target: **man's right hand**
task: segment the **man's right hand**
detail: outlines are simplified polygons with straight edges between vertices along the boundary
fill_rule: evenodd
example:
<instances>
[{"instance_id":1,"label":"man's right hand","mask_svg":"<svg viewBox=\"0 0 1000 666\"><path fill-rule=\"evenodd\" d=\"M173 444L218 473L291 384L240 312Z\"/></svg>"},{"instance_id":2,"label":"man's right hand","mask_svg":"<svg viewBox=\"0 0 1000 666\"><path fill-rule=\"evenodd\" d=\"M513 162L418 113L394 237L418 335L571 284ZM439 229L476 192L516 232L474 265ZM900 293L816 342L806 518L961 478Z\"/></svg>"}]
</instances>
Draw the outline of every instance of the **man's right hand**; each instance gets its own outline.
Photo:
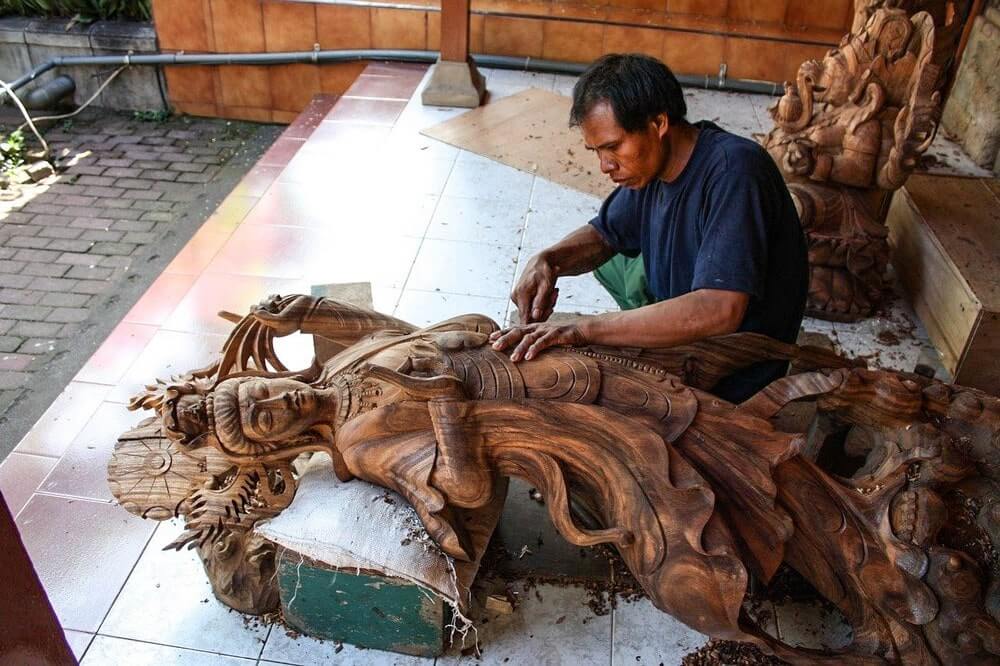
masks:
<instances>
[{"instance_id":1,"label":"man's right hand","mask_svg":"<svg viewBox=\"0 0 1000 666\"><path fill-rule=\"evenodd\" d=\"M557 276L555 270L542 252L530 259L511 295L511 299L518 309L521 324L527 324L546 321L551 315L555 307L559 291L556 287Z\"/></svg>"}]
</instances>

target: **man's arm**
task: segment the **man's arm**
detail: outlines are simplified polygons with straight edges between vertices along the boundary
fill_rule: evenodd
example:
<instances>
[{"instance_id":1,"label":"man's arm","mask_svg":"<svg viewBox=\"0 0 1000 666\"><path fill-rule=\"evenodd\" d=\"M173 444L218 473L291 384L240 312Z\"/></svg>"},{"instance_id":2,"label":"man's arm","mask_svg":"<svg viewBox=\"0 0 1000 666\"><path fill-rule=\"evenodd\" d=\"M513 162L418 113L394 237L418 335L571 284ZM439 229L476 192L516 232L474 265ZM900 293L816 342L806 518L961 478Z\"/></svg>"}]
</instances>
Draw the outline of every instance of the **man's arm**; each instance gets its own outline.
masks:
<instances>
[{"instance_id":1,"label":"man's arm","mask_svg":"<svg viewBox=\"0 0 1000 666\"><path fill-rule=\"evenodd\" d=\"M741 292L709 289L700 289L681 296L632 310L581 318L562 324L537 323L519 326L495 333L490 338L496 350L514 348L510 356L513 361L530 360L545 348L556 345L570 345L599 344L615 346L654 348L677 346L712 336L728 334L738 330L749 303L749 295Z\"/></svg>"},{"instance_id":2,"label":"man's arm","mask_svg":"<svg viewBox=\"0 0 1000 666\"><path fill-rule=\"evenodd\" d=\"M518 309L521 323L528 323L546 321L554 309L557 295L556 282L558 277L581 274L594 270L613 256L614 252L601 235L592 225L588 224L572 232L556 244L532 257L527 264L525 270L514 289L511 297Z\"/></svg>"}]
</instances>

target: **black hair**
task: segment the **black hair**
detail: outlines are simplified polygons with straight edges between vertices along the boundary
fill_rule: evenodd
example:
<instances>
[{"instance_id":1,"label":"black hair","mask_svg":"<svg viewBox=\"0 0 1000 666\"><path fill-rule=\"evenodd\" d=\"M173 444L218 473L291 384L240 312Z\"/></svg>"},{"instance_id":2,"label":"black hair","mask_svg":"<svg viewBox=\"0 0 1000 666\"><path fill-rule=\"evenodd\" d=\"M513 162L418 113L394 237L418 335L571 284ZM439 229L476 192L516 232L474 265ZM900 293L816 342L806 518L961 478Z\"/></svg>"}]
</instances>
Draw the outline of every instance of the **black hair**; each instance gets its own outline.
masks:
<instances>
[{"instance_id":1,"label":"black hair","mask_svg":"<svg viewBox=\"0 0 1000 666\"><path fill-rule=\"evenodd\" d=\"M684 123L687 110L680 84L669 68L656 58L641 54L607 54L592 63L574 85L570 122L571 126L579 126L596 105L605 101L609 103L620 126L627 132L640 131L659 114L666 113L670 124Z\"/></svg>"}]
</instances>

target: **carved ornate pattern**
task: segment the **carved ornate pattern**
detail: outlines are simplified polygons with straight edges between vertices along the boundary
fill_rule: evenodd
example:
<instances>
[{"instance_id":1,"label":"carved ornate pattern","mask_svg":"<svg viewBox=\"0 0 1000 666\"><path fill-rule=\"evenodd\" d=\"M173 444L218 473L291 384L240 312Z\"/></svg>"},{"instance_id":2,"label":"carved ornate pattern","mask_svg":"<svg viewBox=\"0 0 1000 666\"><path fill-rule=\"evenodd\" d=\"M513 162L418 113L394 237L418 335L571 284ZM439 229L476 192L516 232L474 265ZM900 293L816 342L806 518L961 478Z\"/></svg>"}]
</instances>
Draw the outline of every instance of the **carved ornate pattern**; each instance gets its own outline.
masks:
<instances>
[{"instance_id":1,"label":"carved ornate pattern","mask_svg":"<svg viewBox=\"0 0 1000 666\"><path fill-rule=\"evenodd\" d=\"M809 314L836 320L854 320L871 314L881 303L888 258L887 235L880 218L885 194L901 187L933 140L941 112L940 94L968 8L968 2L858 0L853 30L820 61L810 60L800 66L795 83L785 82L785 94L770 111L776 126L761 140L786 177L808 240L810 268Z\"/></svg>"},{"instance_id":2,"label":"carved ornate pattern","mask_svg":"<svg viewBox=\"0 0 1000 666\"><path fill-rule=\"evenodd\" d=\"M360 478L393 490L406 497L441 550L460 562L472 558L470 526L493 499L498 480L508 475L526 479L543 493L552 522L575 545L613 544L656 606L710 636L752 641L792 663L988 664L1000 658L1000 588L998 584L1000 399L906 374L867 370L826 352L741 333L672 349L552 348L531 361L514 364L487 344L495 324L479 316L460 317L423 330L384 317L386 330L359 329L357 309L305 296L268 301L236 325L264 342L256 356L274 356L262 326L285 335L305 320L345 346L303 373L240 369L191 390L191 377L152 388L132 404L154 407L171 438L153 447L157 424L121 437L109 470L115 494L130 511L156 519L184 514L188 530L173 545L197 544L218 597L238 609L260 610L273 604L274 549L253 536L253 522L287 507L295 491L291 461L304 451L327 451L341 480ZM768 635L741 611L750 573L767 582L782 562L794 568L842 610L854 629L854 642L841 652L821 653L796 649ZM737 407L704 392L739 367L770 359L789 359L797 370ZM779 431L775 417L795 401L815 401L818 417L808 431ZM141 491L135 480L163 478L164 451L194 469L166 493ZM585 528L573 518L570 500L595 520ZM244 346L248 337L233 335L220 355L235 359L228 345Z\"/></svg>"}]
</instances>

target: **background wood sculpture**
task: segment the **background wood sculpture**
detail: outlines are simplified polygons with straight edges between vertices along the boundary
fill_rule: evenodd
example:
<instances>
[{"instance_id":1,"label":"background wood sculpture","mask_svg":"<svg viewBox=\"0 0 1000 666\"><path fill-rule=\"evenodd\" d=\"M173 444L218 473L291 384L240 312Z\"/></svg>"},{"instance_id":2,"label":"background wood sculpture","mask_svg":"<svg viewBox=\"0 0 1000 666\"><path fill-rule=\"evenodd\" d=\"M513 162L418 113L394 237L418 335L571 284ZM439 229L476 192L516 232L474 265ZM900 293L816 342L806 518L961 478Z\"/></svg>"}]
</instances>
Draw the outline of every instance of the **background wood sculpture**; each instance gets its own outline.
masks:
<instances>
[{"instance_id":1,"label":"background wood sculpture","mask_svg":"<svg viewBox=\"0 0 1000 666\"><path fill-rule=\"evenodd\" d=\"M807 310L811 315L836 320L853 320L870 315L881 304L889 256L886 230L883 224L887 196L903 185L934 138L941 112L941 95L970 6L970 2L858 0L852 31L820 61L804 61L794 83L785 82L785 94L770 111L776 126L761 141L784 173L807 235L810 266L810 290Z\"/></svg>"},{"instance_id":2,"label":"background wood sculpture","mask_svg":"<svg viewBox=\"0 0 1000 666\"><path fill-rule=\"evenodd\" d=\"M613 544L657 608L714 637L751 641L793 663L995 664L1000 655L1000 590L995 546L1000 538L997 444L1000 439L1000 400L909 375L867 370L822 350L794 347L751 334L738 334L675 349L553 348L532 361L515 364L487 344L496 323L474 314L419 330L402 321L322 298L297 296L269 299L237 323L216 364L170 383L153 385L131 405L158 410L153 421L121 437L109 469L112 487L124 508L149 518L185 515L188 529L175 543L197 545L219 598L238 608L260 613L275 604L268 576L274 557L251 533L253 522L287 507L295 490L292 461L306 451L327 451L340 481L358 478L395 490L408 500L439 547L458 562L472 557L467 522L493 499L499 477L522 477L543 492L553 524L574 545ZM783 562L794 568L842 610L854 629L854 642L841 652L822 653L792 648L771 637L741 610L750 572L766 583ZM751 362L789 358L799 371L737 407L706 393L719 378ZM280 370L270 342L296 330L332 341L341 350L300 372ZM784 407L801 400L815 401L819 417L809 432L774 427ZM570 496L587 518L585 528L571 510Z\"/></svg>"}]
</instances>

